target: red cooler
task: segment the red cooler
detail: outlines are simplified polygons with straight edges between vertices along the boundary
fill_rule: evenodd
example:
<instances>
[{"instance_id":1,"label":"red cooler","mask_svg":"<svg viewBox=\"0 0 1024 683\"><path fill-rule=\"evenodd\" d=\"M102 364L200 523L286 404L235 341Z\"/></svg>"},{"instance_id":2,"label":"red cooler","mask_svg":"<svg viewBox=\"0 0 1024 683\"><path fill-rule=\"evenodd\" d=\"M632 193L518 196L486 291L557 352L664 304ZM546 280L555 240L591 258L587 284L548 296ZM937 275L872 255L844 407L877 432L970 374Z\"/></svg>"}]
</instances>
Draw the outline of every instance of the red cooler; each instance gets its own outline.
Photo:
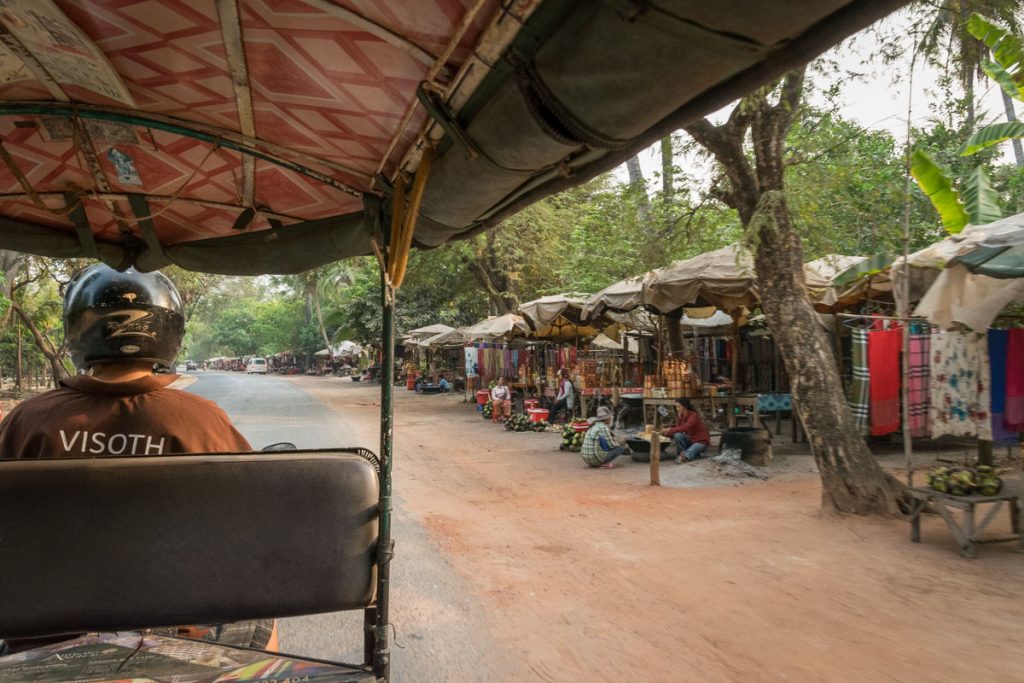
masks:
<instances>
[{"instance_id":1,"label":"red cooler","mask_svg":"<svg viewBox=\"0 0 1024 683\"><path fill-rule=\"evenodd\" d=\"M528 408L526 412L528 413L530 422L539 422L547 419L549 410L545 409Z\"/></svg>"},{"instance_id":2,"label":"red cooler","mask_svg":"<svg viewBox=\"0 0 1024 683\"><path fill-rule=\"evenodd\" d=\"M490 398L490 394L489 390L481 389L482 390L477 390L476 395L477 404L482 406L486 404Z\"/></svg>"}]
</instances>

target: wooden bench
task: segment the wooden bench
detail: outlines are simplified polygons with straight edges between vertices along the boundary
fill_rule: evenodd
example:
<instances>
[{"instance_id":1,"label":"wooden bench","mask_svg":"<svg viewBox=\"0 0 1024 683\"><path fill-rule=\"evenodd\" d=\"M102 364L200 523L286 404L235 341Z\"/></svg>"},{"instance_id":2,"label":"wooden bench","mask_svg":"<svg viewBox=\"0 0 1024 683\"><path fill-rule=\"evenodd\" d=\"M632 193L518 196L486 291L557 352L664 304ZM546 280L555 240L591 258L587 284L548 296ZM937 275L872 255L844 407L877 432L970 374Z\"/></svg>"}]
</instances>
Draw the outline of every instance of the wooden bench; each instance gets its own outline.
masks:
<instances>
[{"instance_id":1,"label":"wooden bench","mask_svg":"<svg viewBox=\"0 0 1024 683\"><path fill-rule=\"evenodd\" d=\"M962 553L966 558L973 558L975 544L999 542L1017 542L1024 551L1024 537L1022 533L1020 516L1021 482L1004 482L1004 489L995 496L972 495L956 496L936 491L928 487L919 487L908 489L908 494L913 500L909 518L911 525L911 540L916 543L920 542L920 516L930 502L945 521ZM980 538L981 534L997 515L1005 502L1008 506L1012 533L1008 535ZM992 506L977 525L976 512L983 504ZM958 509L964 512L962 524L956 520L951 509Z\"/></svg>"}]
</instances>

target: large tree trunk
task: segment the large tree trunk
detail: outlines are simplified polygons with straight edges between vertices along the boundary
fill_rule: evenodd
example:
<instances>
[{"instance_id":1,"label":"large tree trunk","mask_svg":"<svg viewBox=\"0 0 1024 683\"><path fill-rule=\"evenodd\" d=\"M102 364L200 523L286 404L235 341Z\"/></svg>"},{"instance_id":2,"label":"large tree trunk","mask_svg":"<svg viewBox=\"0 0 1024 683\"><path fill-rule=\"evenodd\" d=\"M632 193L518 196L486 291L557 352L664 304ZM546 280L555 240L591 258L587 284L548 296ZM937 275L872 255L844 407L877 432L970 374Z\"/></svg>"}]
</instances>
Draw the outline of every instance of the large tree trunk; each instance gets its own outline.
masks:
<instances>
[{"instance_id":1,"label":"large tree trunk","mask_svg":"<svg viewBox=\"0 0 1024 683\"><path fill-rule=\"evenodd\" d=\"M635 155L627 160L626 165L630 184L638 194L638 211L641 224L646 228L650 224L651 218L651 212L650 201L646 190L646 186L638 156Z\"/></svg>"},{"instance_id":2,"label":"large tree trunk","mask_svg":"<svg viewBox=\"0 0 1024 683\"><path fill-rule=\"evenodd\" d=\"M681 323L683 312L681 308L666 315L666 327L669 351L672 356L676 357L683 352L683 341Z\"/></svg>"},{"instance_id":3,"label":"large tree trunk","mask_svg":"<svg viewBox=\"0 0 1024 683\"><path fill-rule=\"evenodd\" d=\"M671 134L661 140L662 172L662 192L664 203L667 205L673 201L674 195L674 159L673 140Z\"/></svg>"},{"instance_id":4,"label":"large tree trunk","mask_svg":"<svg viewBox=\"0 0 1024 683\"><path fill-rule=\"evenodd\" d=\"M742 100L725 123L717 127L704 120L692 124L685 129L718 160L729 182L716 190L717 195L736 210L748 235L756 242L755 261L762 304L773 337L791 380L794 400L805 427L822 480L823 502L839 512L889 515L896 512L900 483L882 471L854 426L830 344L813 311L804 282L801 240L791 226L784 191L784 145L803 93L803 71L789 73L778 88L764 88ZM750 130L755 162L752 166L743 143ZM776 104L769 102L770 95L779 98Z\"/></svg>"},{"instance_id":5,"label":"large tree trunk","mask_svg":"<svg viewBox=\"0 0 1024 683\"><path fill-rule=\"evenodd\" d=\"M808 298L802 270L802 246L799 236L792 230L784 197L780 198L769 207L763 207L761 218L765 220L755 258L763 309L790 378L797 411L804 424L822 481L823 506L850 513L863 514L895 514L899 483L882 471L857 430L847 403L829 340L823 328L819 325Z\"/></svg>"}]
</instances>

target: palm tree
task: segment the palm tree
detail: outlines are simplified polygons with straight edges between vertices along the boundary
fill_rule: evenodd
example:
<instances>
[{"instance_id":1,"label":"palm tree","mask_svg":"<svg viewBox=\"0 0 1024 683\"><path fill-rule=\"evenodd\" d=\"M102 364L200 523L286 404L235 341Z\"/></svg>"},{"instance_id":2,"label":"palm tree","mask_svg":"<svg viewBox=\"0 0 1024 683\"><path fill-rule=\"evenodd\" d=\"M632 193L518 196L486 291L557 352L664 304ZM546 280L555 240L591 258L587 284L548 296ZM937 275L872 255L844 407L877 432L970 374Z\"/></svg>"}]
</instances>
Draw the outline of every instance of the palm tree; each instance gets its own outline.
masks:
<instances>
[{"instance_id":1,"label":"palm tree","mask_svg":"<svg viewBox=\"0 0 1024 683\"><path fill-rule=\"evenodd\" d=\"M988 48L968 31L966 26L968 18L975 12L995 20L1013 33L1020 33L1022 13L1020 0L939 0L935 2L926 1L921 4L932 9L931 18L918 45L918 50L938 67L945 68L952 64L956 72L956 79L964 88L967 104L967 129L974 129L974 78L984 75L980 64L989 54ZM1007 119L1012 122L1017 120L1012 99L1006 92L1001 92ZM1020 140L1013 140L1013 146L1017 167L1024 167L1024 151Z\"/></svg>"}]
</instances>

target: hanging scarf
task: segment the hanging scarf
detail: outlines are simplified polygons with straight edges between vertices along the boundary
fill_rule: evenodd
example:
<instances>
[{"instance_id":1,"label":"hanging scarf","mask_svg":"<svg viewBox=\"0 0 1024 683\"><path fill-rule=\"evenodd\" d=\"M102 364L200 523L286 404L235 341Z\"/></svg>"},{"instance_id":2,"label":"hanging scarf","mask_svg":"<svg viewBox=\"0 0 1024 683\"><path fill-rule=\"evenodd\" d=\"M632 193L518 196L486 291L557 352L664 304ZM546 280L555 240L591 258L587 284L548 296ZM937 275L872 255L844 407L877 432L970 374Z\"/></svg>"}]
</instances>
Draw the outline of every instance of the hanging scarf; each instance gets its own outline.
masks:
<instances>
[{"instance_id":1,"label":"hanging scarf","mask_svg":"<svg viewBox=\"0 0 1024 683\"><path fill-rule=\"evenodd\" d=\"M945 434L956 436L976 436L983 440L992 440L987 334L981 333L935 332L931 338L931 374L932 378L930 415L933 439Z\"/></svg>"},{"instance_id":2,"label":"hanging scarf","mask_svg":"<svg viewBox=\"0 0 1024 683\"><path fill-rule=\"evenodd\" d=\"M1009 329L1006 362L1005 410L1004 419L1007 427L1015 432L1024 431L1024 329Z\"/></svg>"},{"instance_id":3,"label":"hanging scarf","mask_svg":"<svg viewBox=\"0 0 1024 683\"><path fill-rule=\"evenodd\" d=\"M902 337L902 331L899 327L885 330L873 330L868 333L868 365L871 378L869 387L871 434L878 437L900 430L900 379L899 362Z\"/></svg>"},{"instance_id":4,"label":"hanging scarf","mask_svg":"<svg viewBox=\"0 0 1024 683\"><path fill-rule=\"evenodd\" d=\"M988 347L990 368L991 390L991 411L992 437L993 441L1006 441L1016 437L1016 432L1008 427L1005 420L1006 386L1006 373L1009 332L1005 330L992 329L988 331Z\"/></svg>"},{"instance_id":5,"label":"hanging scarf","mask_svg":"<svg viewBox=\"0 0 1024 683\"><path fill-rule=\"evenodd\" d=\"M908 372L908 405L911 436L916 437L926 437L930 435L929 415L930 393L929 381L930 377L930 331L912 330L910 341L910 354Z\"/></svg>"},{"instance_id":6,"label":"hanging scarf","mask_svg":"<svg viewBox=\"0 0 1024 683\"><path fill-rule=\"evenodd\" d=\"M851 333L852 351L852 379L848 399L855 423L861 433L866 434L868 429L870 410L870 385L871 379L868 366L868 331L863 329L852 329Z\"/></svg>"}]
</instances>

